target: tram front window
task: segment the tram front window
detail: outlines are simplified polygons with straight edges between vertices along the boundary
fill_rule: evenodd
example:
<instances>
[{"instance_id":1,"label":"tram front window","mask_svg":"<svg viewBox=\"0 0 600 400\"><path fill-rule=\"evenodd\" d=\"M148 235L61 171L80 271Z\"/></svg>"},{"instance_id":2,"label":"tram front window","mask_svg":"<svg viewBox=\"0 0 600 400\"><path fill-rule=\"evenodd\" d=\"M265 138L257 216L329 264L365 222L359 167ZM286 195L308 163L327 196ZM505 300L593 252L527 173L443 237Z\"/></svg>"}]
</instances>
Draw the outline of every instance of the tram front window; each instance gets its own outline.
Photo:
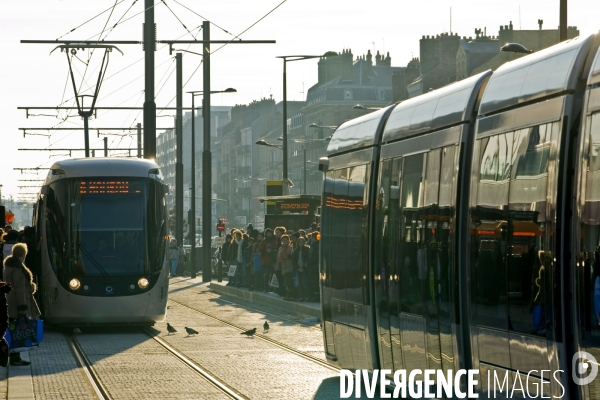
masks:
<instances>
[{"instance_id":1,"label":"tram front window","mask_svg":"<svg viewBox=\"0 0 600 400\"><path fill-rule=\"evenodd\" d=\"M75 192L71 204L71 224L73 256L73 273L90 276L99 275L127 275L148 273L144 242L144 227L147 192L147 181L127 179L123 180L101 181L97 180L75 182Z\"/></svg>"}]
</instances>

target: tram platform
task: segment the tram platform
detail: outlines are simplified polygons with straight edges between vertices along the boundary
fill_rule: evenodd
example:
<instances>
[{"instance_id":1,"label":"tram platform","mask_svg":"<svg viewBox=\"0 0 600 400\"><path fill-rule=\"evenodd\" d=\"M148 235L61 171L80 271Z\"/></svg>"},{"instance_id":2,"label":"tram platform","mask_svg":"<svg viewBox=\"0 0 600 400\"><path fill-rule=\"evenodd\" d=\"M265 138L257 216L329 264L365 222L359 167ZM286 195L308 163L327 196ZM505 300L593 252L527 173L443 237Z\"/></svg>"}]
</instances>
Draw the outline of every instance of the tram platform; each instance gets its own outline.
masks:
<instances>
[{"instance_id":1,"label":"tram platform","mask_svg":"<svg viewBox=\"0 0 600 400\"><path fill-rule=\"evenodd\" d=\"M267 293L255 291L251 291L245 288L238 288L230 286L226 286L228 282L224 281L221 282L211 281L209 288L216 293L241 299L247 302L284 309L299 315L321 319L321 313L320 304L316 302L302 302L286 301L281 297L274 293Z\"/></svg>"}]
</instances>

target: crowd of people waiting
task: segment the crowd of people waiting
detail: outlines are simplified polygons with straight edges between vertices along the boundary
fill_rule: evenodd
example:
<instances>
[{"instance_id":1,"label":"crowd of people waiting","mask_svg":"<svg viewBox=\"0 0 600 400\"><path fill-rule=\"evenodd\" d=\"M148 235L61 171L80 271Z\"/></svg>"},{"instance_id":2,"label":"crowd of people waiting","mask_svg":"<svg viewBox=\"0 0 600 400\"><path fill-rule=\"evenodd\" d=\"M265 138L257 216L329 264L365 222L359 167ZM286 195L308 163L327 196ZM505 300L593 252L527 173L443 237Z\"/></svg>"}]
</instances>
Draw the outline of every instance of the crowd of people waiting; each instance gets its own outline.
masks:
<instances>
[{"instance_id":1,"label":"crowd of people waiting","mask_svg":"<svg viewBox=\"0 0 600 400\"><path fill-rule=\"evenodd\" d=\"M29 365L30 363L21 359L20 353L9 353L4 337L9 325L20 317L36 319L40 314L34 295L37 289L35 278L38 274L39 263L39 251L36 241L34 227L26 227L21 231L14 230L8 224L4 229L0 229L0 243L2 250L3 267L0 272L0 365L6 366L5 359L9 359L11 365Z\"/></svg>"},{"instance_id":2,"label":"crowd of people waiting","mask_svg":"<svg viewBox=\"0 0 600 400\"><path fill-rule=\"evenodd\" d=\"M227 286L245 287L252 291L274 292L290 301L319 301L319 251L320 235L318 225L314 222L308 230L289 231L284 227L278 227L273 230L268 228L261 232L253 228L252 224L248 225L246 229L235 229L226 235L225 243L222 247L220 253L221 262L227 267L232 265L236 266L234 276L230 277Z\"/></svg>"}]
</instances>

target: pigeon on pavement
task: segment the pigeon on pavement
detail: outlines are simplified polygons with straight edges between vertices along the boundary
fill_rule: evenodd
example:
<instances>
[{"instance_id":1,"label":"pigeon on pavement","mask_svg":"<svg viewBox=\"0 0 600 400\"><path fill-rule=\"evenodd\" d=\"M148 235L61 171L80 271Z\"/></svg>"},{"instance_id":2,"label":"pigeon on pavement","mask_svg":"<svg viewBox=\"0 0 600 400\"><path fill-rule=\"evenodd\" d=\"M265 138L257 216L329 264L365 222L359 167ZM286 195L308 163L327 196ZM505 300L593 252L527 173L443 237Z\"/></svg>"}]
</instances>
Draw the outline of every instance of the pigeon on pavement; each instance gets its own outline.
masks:
<instances>
[{"instance_id":1,"label":"pigeon on pavement","mask_svg":"<svg viewBox=\"0 0 600 400\"><path fill-rule=\"evenodd\" d=\"M169 333L169 334L174 333L178 332L177 331L176 329L172 327L168 322L167 324L167 329Z\"/></svg>"},{"instance_id":2,"label":"pigeon on pavement","mask_svg":"<svg viewBox=\"0 0 600 400\"><path fill-rule=\"evenodd\" d=\"M240 334L244 334L248 336L248 337L252 337L256 332L256 328L253 328L253 329L243 332Z\"/></svg>"},{"instance_id":3,"label":"pigeon on pavement","mask_svg":"<svg viewBox=\"0 0 600 400\"><path fill-rule=\"evenodd\" d=\"M265 334L267 332L268 332L270 327L267 321L266 320L263 326Z\"/></svg>"},{"instance_id":4,"label":"pigeon on pavement","mask_svg":"<svg viewBox=\"0 0 600 400\"><path fill-rule=\"evenodd\" d=\"M199 333L195 330L191 328L187 327L185 327L185 329L189 336L190 335L197 334Z\"/></svg>"}]
</instances>

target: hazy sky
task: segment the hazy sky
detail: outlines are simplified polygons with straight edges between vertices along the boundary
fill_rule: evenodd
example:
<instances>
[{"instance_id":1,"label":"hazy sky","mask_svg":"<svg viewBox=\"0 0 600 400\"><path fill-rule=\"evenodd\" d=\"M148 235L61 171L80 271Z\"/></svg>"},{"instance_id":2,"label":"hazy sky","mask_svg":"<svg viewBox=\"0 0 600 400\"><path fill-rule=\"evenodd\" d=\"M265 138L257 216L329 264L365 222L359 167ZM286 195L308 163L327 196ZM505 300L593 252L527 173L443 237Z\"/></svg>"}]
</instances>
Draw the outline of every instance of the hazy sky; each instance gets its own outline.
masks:
<instances>
[{"instance_id":1,"label":"hazy sky","mask_svg":"<svg viewBox=\"0 0 600 400\"><path fill-rule=\"evenodd\" d=\"M543 19L545 29L557 29L559 17L559 0L448 1L438 0L404 1L395 0L286 0L273 12L240 37L247 40L277 40L276 44L252 45L229 45L217 52L218 45L212 45L211 71L213 91L233 86L239 93L213 96L212 105L244 104L272 95L278 103L282 98L282 61L274 58L278 55L303 54L318 54L350 48L355 56L376 50L390 53L393 66L405 66L410 59L419 55L419 40L422 35L433 35L450 31L450 8L452 8L452 31L462 36L474 36L475 28L487 28L488 35L497 35L499 27L512 21L515 29L538 29L537 20ZM2 173L0 177L4 196L36 191L32 188L19 189L19 179L36 179L46 175L42 170L39 174L14 171L14 167L49 167L53 161L66 157L58 152L22 152L17 148L84 148L83 131L53 131L50 136L23 136L18 127L74 127L84 125L76 112L63 123L64 111L58 119L52 110L32 112L51 116L26 116L24 110L17 110L17 106L73 106L73 88L67 80L68 66L65 55L57 51L50 55L54 45L19 44L21 39L97 39L107 22L110 11L67 34L71 30L115 4L115 0L32 0L16 1L0 0L0 41L2 52L0 64L0 120L2 124ZM214 1L164 0L169 7L195 36L202 37L198 30L204 20L181 6L186 6L232 34L239 34L277 6L282 0L226 0ZM144 67L142 45L122 45L124 56L112 52L97 106L143 106ZM116 0L116 5L107 26L107 40L142 40L143 0ZM157 106L175 106L175 57L159 45L156 57ZM569 0L568 24L577 26L583 36L599 31L600 2L596 0ZM316 60L288 63L288 100L302 100L308 88L317 82ZM156 0L155 15L158 39L192 38L165 4ZM98 119L90 121L90 127L130 127L143 120L142 113L137 111L107 111L98 113ZM192 75L202 57L187 53L183 58L185 90L202 90L202 68ZM86 83L94 88L102 52L97 51L90 60L86 75ZM74 62L76 82L80 83L88 58L88 52L79 52ZM126 136L108 136L109 147L136 147L135 142ZM231 35L211 24L211 39L230 39ZM171 127L173 112L162 112L166 117L157 118L157 127ZM90 136L91 147L101 148L103 139L92 132ZM131 7L122 20L132 18L109 30ZM190 95L184 95L184 106L191 106ZM192 45L190 51L202 52L200 45Z\"/></svg>"}]
</instances>

